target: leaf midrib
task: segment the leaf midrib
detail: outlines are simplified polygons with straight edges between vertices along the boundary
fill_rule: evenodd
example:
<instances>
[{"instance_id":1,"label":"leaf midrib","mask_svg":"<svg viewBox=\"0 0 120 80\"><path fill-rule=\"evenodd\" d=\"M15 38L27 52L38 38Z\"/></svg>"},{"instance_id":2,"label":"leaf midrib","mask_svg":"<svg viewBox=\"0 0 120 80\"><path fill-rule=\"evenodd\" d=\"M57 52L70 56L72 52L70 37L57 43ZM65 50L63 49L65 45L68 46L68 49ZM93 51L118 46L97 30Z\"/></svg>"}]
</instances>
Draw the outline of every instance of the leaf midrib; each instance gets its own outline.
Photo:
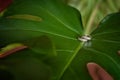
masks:
<instances>
[{"instance_id":1,"label":"leaf midrib","mask_svg":"<svg viewBox=\"0 0 120 80\"><path fill-rule=\"evenodd\" d=\"M80 42L80 44L78 45L78 47L75 48L75 50L70 51L71 52L73 53L73 55L71 55L69 60L61 72L58 78L57 78L57 80L60 80L66 70L68 68L72 61L75 57L80 49L79 51L84 43L82 43ZM25 30L25 29L23 29L21 31L33 31L33 32L36 32L37 31L37 32L44 32L45 33L51 34L51 32L47 32L45 31L45 32L44 31L37 31L37 30ZM60 36L60 37L63 37L68 39L71 40L71 38L68 38L68 36L66 37L66 36L62 36L57 34L56 36ZM11 29L9 31L14 31L15 30L16 31L16 29L13 30L13 29ZM7 31L8 29L3 29ZM52 35L55 35L53 32ZM76 39L72 39L72 40L75 40L76 41ZM65 51L65 50L62 50ZM20 31L20 29L19 30ZM68 51L69 51L69 50Z\"/></svg>"},{"instance_id":2,"label":"leaf midrib","mask_svg":"<svg viewBox=\"0 0 120 80\"><path fill-rule=\"evenodd\" d=\"M73 49L73 55L71 55L69 61L68 62L63 69L60 74L58 78L56 79L59 80L60 80L64 73L71 63L73 59L74 59L78 52L81 48L84 43L80 42L80 43L75 49L74 51ZM76 41L77 40L73 38L69 38L67 35L67 37L62 35L62 36L58 34L54 33L51 34L54 35L56 34L56 36L58 36L71 40L71 39ZM32 30L28 30L22 29L21 31L29 31L38 32L42 32L50 34L52 33L50 32L42 31ZM14 29L14 30L12 28L11 31L12 31L16 30L15 31L18 29ZM8 29L3 29L7 31ZM20 28L19 30L20 32ZM68 49L68 51L69 51L69 50ZM9 30L9 31L10 31L10 30Z\"/></svg>"},{"instance_id":3,"label":"leaf midrib","mask_svg":"<svg viewBox=\"0 0 120 80\"><path fill-rule=\"evenodd\" d=\"M82 47L84 43L83 42L79 42L81 43L75 48L73 55L71 55L69 61L68 62L63 69L57 79L58 80L60 80L62 77L64 73L71 63L77 54L78 52Z\"/></svg>"},{"instance_id":4,"label":"leaf midrib","mask_svg":"<svg viewBox=\"0 0 120 80\"><path fill-rule=\"evenodd\" d=\"M41 32L53 35L65 38L67 39L76 41L76 39L68 36L60 35L62 34L57 34L52 32L44 31L40 30L42 31L38 30L33 30L21 29L23 30L17 29L3 29L1 30L10 31L26 31L37 32Z\"/></svg>"}]
</instances>

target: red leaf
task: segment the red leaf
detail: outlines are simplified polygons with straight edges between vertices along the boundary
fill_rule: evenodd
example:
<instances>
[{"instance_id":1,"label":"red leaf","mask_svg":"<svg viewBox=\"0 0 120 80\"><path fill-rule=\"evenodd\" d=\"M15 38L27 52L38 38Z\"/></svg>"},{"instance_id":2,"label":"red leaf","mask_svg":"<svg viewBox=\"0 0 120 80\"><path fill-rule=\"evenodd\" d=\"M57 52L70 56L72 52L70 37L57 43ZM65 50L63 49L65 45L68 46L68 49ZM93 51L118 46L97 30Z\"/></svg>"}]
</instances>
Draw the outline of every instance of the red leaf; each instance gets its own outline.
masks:
<instances>
[{"instance_id":1,"label":"red leaf","mask_svg":"<svg viewBox=\"0 0 120 80\"><path fill-rule=\"evenodd\" d=\"M114 80L110 74L105 71L102 67L95 63L92 62L87 64L88 71L91 76L93 79L94 80Z\"/></svg>"},{"instance_id":2,"label":"red leaf","mask_svg":"<svg viewBox=\"0 0 120 80\"><path fill-rule=\"evenodd\" d=\"M13 1L14 0L0 0L0 12L1 12L9 6Z\"/></svg>"},{"instance_id":3,"label":"red leaf","mask_svg":"<svg viewBox=\"0 0 120 80\"><path fill-rule=\"evenodd\" d=\"M28 48L27 46L20 46L18 47L17 47L8 51L5 52L0 54L0 58L3 58L12 54L18 51Z\"/></svg>"}]
</instances>

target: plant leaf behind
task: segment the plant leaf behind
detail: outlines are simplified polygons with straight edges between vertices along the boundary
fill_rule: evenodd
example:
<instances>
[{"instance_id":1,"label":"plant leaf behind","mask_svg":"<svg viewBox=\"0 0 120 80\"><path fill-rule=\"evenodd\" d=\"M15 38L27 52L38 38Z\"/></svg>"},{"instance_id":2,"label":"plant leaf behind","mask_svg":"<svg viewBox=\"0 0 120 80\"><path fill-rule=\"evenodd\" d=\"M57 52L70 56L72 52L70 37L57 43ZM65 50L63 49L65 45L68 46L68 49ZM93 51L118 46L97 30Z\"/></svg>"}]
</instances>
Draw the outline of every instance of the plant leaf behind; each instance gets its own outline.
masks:
<instances>
[{"instance_id":1,"label":"plant leaf behind","mask_svg":"<svg viewBox=\"0 0 120 80\"><path fill-rule=\"evenodd\" d=\"M42 80L40 79L45 80L50 80L52 74L50 73L52 72L50 66L49 67L48 62L49 61L51 57L52 58L56 56L55 53L55 51L52 43L50 39L46 36L41 36L41 37L27 41L25 41L25 43L28 47L28 49L26 49L19 51L15 52L12 54L0 59L0 79L3 80ZM39 44L38 44L35 42L33 41L39 41ZM40 51L36 51L39 47L40 49ZM33 49L31 46L31 45L33 46L34 45ZM43 46L46 45L47 47ZM49 60L47 62L46 61L46 60ZM47 45L46 43L47 41ZM28 44L29 43L31 44Z\"/></svg>"},{"instance_id":2,"label":"plant leaf behind","mask_svg":"<svg viewBox=\"0 0 120 80\"><path fill-rule=\"evenodd\" d=\"M46 36L42 36L28 40L21 42L25 45L29 47L28 48L37 53L39 54L35 56L39 58L42 60L43 58L43 60L48 59L52 57L58 56L57 55L56 50L54 45L52 41L50 40L51 39ZM40 55L40 56L39 57L39 55Z\"/></svg>"}]
</instances>

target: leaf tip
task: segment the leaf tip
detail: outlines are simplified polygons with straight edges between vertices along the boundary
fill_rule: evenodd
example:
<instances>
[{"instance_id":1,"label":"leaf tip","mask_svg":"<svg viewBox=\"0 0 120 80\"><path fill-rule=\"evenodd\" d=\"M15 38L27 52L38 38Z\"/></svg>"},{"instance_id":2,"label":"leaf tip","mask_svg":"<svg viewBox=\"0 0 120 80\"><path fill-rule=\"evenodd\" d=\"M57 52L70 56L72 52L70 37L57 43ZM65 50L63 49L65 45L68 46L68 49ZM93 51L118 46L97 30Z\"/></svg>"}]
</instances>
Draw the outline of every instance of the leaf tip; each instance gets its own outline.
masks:
<instances>
[{"instance_id":1,"label":"leaf tip","mask_svg":"<svg viewBox=\"0 0 120 80\"><path fill-rule=\"evenodd\" d=\"M114 80L110 74L105 71L102 67L97 64L93 62L91 62L87 64L87 68L89 73L93 80Z\"/></svg>"},{"instance_id":2,"label":"leaf tip","mask_svg":"<svg viewBox=\"0 0 120 80\"><path fill-rule=\"evenodd\" d=\"M11 44L1 49L0 56L0 58L3 58L9 55L21 50L28 48L27 46L17 43L13 44Z\"/></svg>"}]
</instances>

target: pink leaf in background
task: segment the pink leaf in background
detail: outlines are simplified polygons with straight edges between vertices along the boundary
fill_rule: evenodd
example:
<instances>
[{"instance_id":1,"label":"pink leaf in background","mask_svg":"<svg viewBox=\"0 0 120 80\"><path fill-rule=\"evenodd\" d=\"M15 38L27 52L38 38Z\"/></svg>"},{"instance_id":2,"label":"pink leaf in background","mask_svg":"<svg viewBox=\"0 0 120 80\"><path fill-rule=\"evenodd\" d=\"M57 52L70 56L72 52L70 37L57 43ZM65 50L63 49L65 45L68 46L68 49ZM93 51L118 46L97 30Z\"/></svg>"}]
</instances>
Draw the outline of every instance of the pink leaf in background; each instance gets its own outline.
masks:
<instances>
[{"instance_id":1,"label":"pink leaf in background","mask_svg":"<svg viewBox=\"0 0 120 80\"><path fill-rule=\"evenodd\" d=\"M0 0L0 12L1 12L9 6L13 1L14 0Z\"/></svg>"},{"instance_id":2,"label":"pink leaf in background","mask_svg":"<svg viewBox=\"0 0 120 80\"><path fill-rule=\"evenodd\" d=\"M94 80L114 80L110 74L105 71L102 67L95 63L88 63L87 66L89 73L93 79Z\"/></svg>"}]
</instances>

